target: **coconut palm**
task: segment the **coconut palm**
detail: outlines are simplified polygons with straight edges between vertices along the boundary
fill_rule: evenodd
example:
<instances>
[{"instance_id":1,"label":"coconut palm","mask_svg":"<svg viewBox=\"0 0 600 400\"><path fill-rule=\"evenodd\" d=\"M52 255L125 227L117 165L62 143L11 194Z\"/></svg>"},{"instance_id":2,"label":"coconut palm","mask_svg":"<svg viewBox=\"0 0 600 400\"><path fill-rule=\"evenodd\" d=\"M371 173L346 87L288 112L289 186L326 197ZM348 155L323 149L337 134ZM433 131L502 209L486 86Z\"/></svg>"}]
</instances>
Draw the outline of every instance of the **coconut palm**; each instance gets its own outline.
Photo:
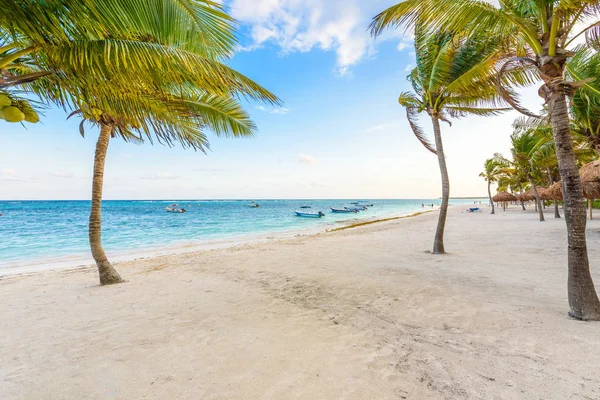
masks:
<instances>
[{"instance_id":1,"label":"coconut palm","mask_svg":"<svg viewBox=\"0 0 600 400\"><path fill-rule=\"evenodd\" d=\"M234 21L217 2L210 0L149 0L142 2L135 0L80 0L76 2L69 0L0 0L0 7L3 11L0 17L0 66L2 73L0 80L0 89L30 82L52 73L53 69L27 71L27 67L35 66L36 55L74 47L80 54L71 53L72 57L79 56L81 63L91 61L109 66L119 59L103 57L98 51L110 47L119 47L130 52L135 46L138 50L136 58L129 58L130 67L153 60L155 51L165 51L150 44L170 42L179 44L178 49L189 51L207 58L218 59L230 57L235 50L236 40L233 28ZM91 48L92 58L85 59L80 51L85 47ZM148 45L143 48L139 45L139 38L144 38Z\"/></svg>"},{"instance_id":2,"label":"coconut palm","mask_svg":"<svg viewBox=\"0 0 600 400\"><path fill-rule=\"evenodd\" d=\"M539 175L539 171L533 161L536 152L541 145L540 141L540 137L535 135L534 131L521 132L516 132L511 135L511 142L512 146L511 151L513 158L513 162L516 168L520 169L526 175L534 195L539 216L541 222L545 221L540 195L539 195L535 181L536 175Z\"/></svg>"},{"instance_id":3,"label":"coconut palm","mask_svg":"<svg viewBox=\"0 0 600 400\"><path fill-rule=\"evenodd\" d=\"M571 127L573 134L577 134L585 137L590 146L600 154L600 79L600 53L583 48L579 50L575 56L567 63L567 76L574 80L578 81L587 80L587 83L578 90L573 97L570 106L572 121Z\"/></svg>"},{"instance_id":4,"label":"coconut palm","mask_svg":"<svg viewBox=\"0 0 600 400\"><path fill-rule=\"evenodd\" d=\"M433 254L445 254L444 241L444 232L448 206L450 187L441 133L440 121L448 122L449 117L460 118L468 115L491 116L507 109L498 107L500 100L493 88L493 83L496 79L490 68L496 61L497 43L481 38L466 38L446 33L435 33L422 29L417 29L415 39L416 61L417 65L408 78L415 92L404 92L400 94L398 101L406 110L408 121L415 135L427 150L437 155L442 180L442 200L433 248ZM426 112L431 119L434 135L435 145L431 144L417 122L417 115L421 112Z\"/></svg>"},{"instance_id":5,"label":"coconut palm","mask_svg":"<svg viewBox=\"0 0 600 400\"><path fill-rule=\"evenodd\" d=\"M491 184L498 181L499 176L502 174L502 168L506 166L506 162L500 154L496 153L493 158L487 159L484 163L484 171L479 174L487 183L488 193L489 198L492 209L490 214L495 214L495 209L494 202L492 198L491 189Z\"/></svg>"},{"instance_id":6,"label":"coconut palm","mask_svg":"<svg viewBox=\"0 0 600 400\"><path fill-rule=\"evenodd\" d=\"M539 77L544 83L539 92L547 104L556 145L559 168L563 184L565 217L568 233L568 297L571 317L583 320L600 320L600 304L589 269L586 238L586 212L581 181L577 170L576 159L571 140L569 113L566 97L575 93L587 81L573 81L565 77L565 67L568 59L574 55L573 49L577 39L584 37L589 47L598 47L600 43L600 0L500 0L498 6L484 0L407 0L385 10L375 17L370 27L372 34L378 35L386 28L391 26L424 24L431 30L457 31L469 34L487 34L503 38L507 44L506 61L500 72L519 70L531 77ZM512 88L499 85L498 89L514 108L527 115L536 115L524 109L513 95Z\"/></svg>"},{"instance_id":7,"label":"coconut palm","mask_svg":"<svg viewBox=\"0 0 600 400\"><path fill-rule=\"evenodd\" d=\"M43 47L22 57L30 70L49 71L53 73L22 83L22 87L38 94L41 98L57 103L83 117L79 131L83 135L85 121L100 128L95 155L89 230L90 247L98 268L101 284L121 283L121 278L108 260L101 243L101 207L104 167L109 143L112 137L138 142L155 140L169 146L176 143L202 151L208 147L206 132L211 131L220 136L244 137L252 135L256 128L237 99L241 97L275 103L279 100L268 91L223 63L235 45L231 20L216 2L171 0L165 2L183 7L183 13L190 18L176 18L171 7L157 7L157 1L141 2L125 0L116 5L121 19L130 22L130 30L121 30L118 21L105 21L100 25L117 26L114 31L105 31L92 40L74 40ZM94 2L95 11L108 3L103 1Z\"/></svg>"}]
</instances>

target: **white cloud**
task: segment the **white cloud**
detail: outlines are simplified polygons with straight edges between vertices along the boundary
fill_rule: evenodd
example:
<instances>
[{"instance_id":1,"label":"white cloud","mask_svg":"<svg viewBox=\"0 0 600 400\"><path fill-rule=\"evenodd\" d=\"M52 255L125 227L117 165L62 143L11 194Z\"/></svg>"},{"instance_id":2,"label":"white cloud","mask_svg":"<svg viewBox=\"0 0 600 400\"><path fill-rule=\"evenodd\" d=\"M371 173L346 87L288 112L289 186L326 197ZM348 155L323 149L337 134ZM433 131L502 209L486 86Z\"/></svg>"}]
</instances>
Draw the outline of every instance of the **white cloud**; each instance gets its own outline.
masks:
<instances>
[{"instance_id":1,"label":"white cloud","mask_svg":"<svg viewBox=\"0 0 600 400\"><path fill-rule=\"evenodd\" d=\"M298 157L298 162L302 163L303 164L308 164L312 165L317 163L317 159L314 157L309 155L299 154Z\"/></svg>"},{"instance_id":2,"label":"white cloud","mask_svg":"<svg viewBox=\"0 0 600 400\"><path fill-rule=\"evenodd\" d=\"M12 169L4 169L0 171L0 175L14 175L16 174L16 170Z\"/></svg>"},{"instance_id":3,"label":"white cloud","mask_svg":"<svg viewBox=\"0 0 600 400\"><path fill-rule=\"evenodd\" d=\"M276 114L287 114L290 110L286 108L282 107L280 108L276 108L270 111L271 113Z\"/></svg>"},{"instance_id":4,"label":"white cloud","mask_svg":"<svg viewBox=\"0 0 600 400\"><path fill-rule=\"evenodd\" d=\"M280 47L283 53L298 52L307 52L315 48L335 52L337 56L337 71L341 76L350 73L349 68L373 52L374 43L367 29L370 20L377 13L396 3L396 0L264 0L257 1L241 0L230 0L228 4L235 19L249 26L252 43L239 49L243 51L250 51L261 47L269 43L273 43ZM390 31L385 34L383 39L403 37L402 32Z\"/></svg>"},{"instance_id":5,"label":"white cloud","mask_svg":"<svg viewBox=\"0 0 600 400\"><path fill-rule=\"evenodd\" d=\"M286 114L291 110L289 109L284 107L269 109L263 106L259 105L255 107L258 110L268 112L272 114Z\"/></svg>"}]
</instances>

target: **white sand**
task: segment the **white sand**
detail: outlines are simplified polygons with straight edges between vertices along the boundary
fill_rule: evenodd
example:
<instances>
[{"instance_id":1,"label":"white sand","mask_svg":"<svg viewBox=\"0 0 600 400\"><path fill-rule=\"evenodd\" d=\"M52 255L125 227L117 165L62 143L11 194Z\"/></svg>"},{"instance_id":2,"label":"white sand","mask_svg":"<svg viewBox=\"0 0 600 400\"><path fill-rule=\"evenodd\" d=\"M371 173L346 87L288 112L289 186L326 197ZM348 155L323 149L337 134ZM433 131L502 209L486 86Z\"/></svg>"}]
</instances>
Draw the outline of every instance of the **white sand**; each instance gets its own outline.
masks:
<instances>
[{"instance_id":1,"label":"white sand","mask_svg":"<svg viewBox=\"0 0 600 400\"><path fill-rule=\"evenodd\" d=\"M98 287L95 270L57 271L0 280L0 399L494 399L600 399L600 324L575 321L566 316L566 233L563 220L554 220L549 210L547 223L538 223L534 212L500 211L497 215L461 213L455 206L448 220L446 245L451 254L437 257L424 252L430 248L437 213L309 237L120 263L116 267L129 282L111 287ZM600 220L589 223L590 260L596 281L600 287Z\"/></svg>"}]
</instances>

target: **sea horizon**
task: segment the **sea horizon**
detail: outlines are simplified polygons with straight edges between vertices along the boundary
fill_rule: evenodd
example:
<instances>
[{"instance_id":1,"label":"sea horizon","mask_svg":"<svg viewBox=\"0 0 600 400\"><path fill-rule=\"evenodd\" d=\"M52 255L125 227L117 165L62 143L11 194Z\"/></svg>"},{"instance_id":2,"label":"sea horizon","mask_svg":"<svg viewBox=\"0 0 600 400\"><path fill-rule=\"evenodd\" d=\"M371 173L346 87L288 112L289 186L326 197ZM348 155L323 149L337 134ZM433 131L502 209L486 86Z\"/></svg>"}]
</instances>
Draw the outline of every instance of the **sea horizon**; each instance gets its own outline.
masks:
<instances>
[{"instance_id":1,"label":"sea horizon","mask_svg":"<svg viewBox=\"0 0 600 400\"><path fill-rule=\"evenodd\" d=\"M314 233L357 221L380 219L409 214L439 206L439 199L267 199L170 199L116 200L103 200L103 241L105 249L112 258L124 260L141 255L155 255L185 249L229 245L259 240L269 237ZM0 244L0 276L24 269L29 272L63 266L76 266L93 264L88 245L88 222L90 200L0 200L0 234L4 239ZM356 201L367 201L374 205L366 210L350 214L331 213L329 207L348 205ZM325 217L316 219L297 218L293 211L305 204L324 212ZM167 213L165 208L174 203L186 208L187 212L182 214ZM453 199L452 204L471 204L480 198ZM262 206L256 209L248 207L245 203L253 200Z\"/></svg>"}]
</instances>

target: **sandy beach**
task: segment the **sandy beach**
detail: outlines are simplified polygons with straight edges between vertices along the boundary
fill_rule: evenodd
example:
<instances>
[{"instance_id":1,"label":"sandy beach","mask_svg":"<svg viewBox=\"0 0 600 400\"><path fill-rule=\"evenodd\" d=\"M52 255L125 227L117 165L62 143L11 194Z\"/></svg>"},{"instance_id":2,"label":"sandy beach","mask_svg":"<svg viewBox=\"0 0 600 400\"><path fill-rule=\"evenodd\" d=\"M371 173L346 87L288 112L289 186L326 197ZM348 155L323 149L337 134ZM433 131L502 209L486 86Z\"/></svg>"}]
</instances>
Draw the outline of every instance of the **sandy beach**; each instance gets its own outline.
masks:
<instances>
[{"instance_id":1,"label":"sandy beach","mask_svg":"<svg viewBox=\"0 0 600 400\"><path fill-rule=\"evenodd\" d=\"M460 212L466 207L452 206L447 225L446 256L428 255L437 221L436 213L310 236L117 263L116 267L128 283L100 288L93 267L0 279L0 398L9 399L593 399L600 398L600 337L598 324L569 320L566 290L566 232L564 219L555 220L549 208L546 223L538 223L536 213L513 208L496 214ZM600 286L600 220L587 221L590 262L596 282Z\"/></svg>"}]
</instances>

